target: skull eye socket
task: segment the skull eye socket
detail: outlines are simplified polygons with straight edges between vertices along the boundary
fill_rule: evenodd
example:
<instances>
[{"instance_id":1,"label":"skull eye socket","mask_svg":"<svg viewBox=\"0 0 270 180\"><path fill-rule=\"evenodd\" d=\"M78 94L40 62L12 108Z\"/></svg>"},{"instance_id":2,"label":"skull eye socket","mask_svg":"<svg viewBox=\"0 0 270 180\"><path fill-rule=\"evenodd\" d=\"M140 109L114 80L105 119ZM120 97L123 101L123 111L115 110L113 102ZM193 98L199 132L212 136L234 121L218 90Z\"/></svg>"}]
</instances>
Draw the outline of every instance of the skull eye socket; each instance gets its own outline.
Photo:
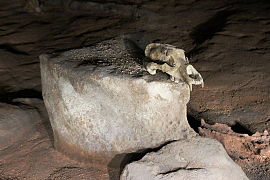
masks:
<instances>
[{"instance_id":1,"label":"skull eye socket","mask_svg":"<svg viewBox=\"0 0 270 180\"><path fill-rule=\"evenodd\" d=\"M193 79L198 79L200 77L196 74L189 74L189 77Z\"/></svg>"},{"instance_id":2,"label":"skull eye socket","mask_svg":"<svg viewBox=\"0 0 270 180\"><path fill-rule=\"evenodd\" d=\"M200 75L199 74L196 70L192 65L188 65L186 68L187 73L189 77L196 80L200 79Z\"/></svg>"}]
</instances>

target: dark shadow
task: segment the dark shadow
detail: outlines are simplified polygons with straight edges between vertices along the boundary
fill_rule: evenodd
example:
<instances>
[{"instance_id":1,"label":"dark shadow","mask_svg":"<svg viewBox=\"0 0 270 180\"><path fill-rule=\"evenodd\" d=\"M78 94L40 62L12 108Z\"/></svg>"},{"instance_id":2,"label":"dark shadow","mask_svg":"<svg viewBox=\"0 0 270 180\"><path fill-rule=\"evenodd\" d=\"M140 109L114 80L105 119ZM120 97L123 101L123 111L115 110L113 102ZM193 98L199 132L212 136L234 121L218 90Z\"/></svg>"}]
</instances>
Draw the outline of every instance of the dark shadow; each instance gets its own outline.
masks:
<instances>
[{"instance_id":1,"label":"dark shadow","mask_svg":"<svg viewBox=\"0 0 270 180\"><path fill-rule=\"evenodd\" d=\"M192 31L190 35L194 42L194 44L199 45L206 41L206 40L210 39L214 36L216 32L221 32L226 25L228 20L228 17L235 13L234 11L230 10L224 10L219 12L218 12L212 17L205 22L202 23L195 27L193 31Z\"/></svg>"},{"instance_id":2,"label":"dark shadow","mask_svg":"<svg viewBox=\"0 0 270 180\"><path fill-rule=\"evenodd\" d=\"M19 98L32 98L43 99L42 97L42 93L39 91L32 89L26 89L22 90L13 92L0 92L0 102L8 103L11 104L15 104L11 101L14 99Z\"/></svg>"},{"instance_id":3,"label":"dark shadow","mask_svg":"<svg viewBox=\"0 0 270 180\"><path fill-rule=\"evenodd\" d=\"M252 135L253 133L246 128L244 126L237 122L235 125L231 126L231 129L235 132L237 133L244 134Z\"/></svg>"},{"instance_id":4,"label":"dark shadow","mask_svg":"<svg viewBox=\"0 0 270 180\"><path fill-rule=\"evenodd\" d=\"M196 132L198 133L198 128L201 127L201 123L200 120L198 120L194 117L189 114L187 114L187 118L188 122L192 129L193 128L195 131Z\"/></svg>"},{"instance_id":5,"label":"dark shadow","mask_svg":"<svg viewBox=\"0 0 270 180\"><path fill-rule=\"evenodd\" d=\"M92 65L101 66L101 67L104 66L108 66L112 65L112 63L107 61L102 60L104 59L92 58L94 59L91 59L80 61L78 65L77 66L77 67L84 66Z\"/></svg>"},{"instance_id":6,"label":"dark shadow","mask_svg":"<svg viewBox=\"0 0 270 180\"><path fill-rule=\"evenodd\" d=\"M108 169L109 179L112 180L119 180L122 172L126 165L139 160L143 158L146 154L151 152L155 152L159 151L162 147L166 146L166 145L176 141L177 140L172 140L174 141L169 141L155 148L150 148L136 152L132 153L128 153L118 154L115 156L113 158L108 165Z\"/></svg>"},{"instance_id":7,"label":"dark shadow","mask_svg":"<svg viewBox=\"0 0 270 180\"><path fill-rule=\"evenodd\" d=\"M29 53L19 50L14 47L10 44L0 44L0 49L2 49L13 54L20 55L31 55Z\"/></svg>"},{"instance_id":8,"label":"dark shadow","mask_svg":"<svg viewBox=\"0 0 270 180\"><path fill-rule=\"evenodd\" d=\"M143 65L145 57L144 52L144 50L139 47L135 42L127 38L124 39L125 45L127 48L127 50L131 57L135 59L138 64Z\"/></svg>"},{"instance_id":9,"label":"dark shadow","mask_svg":"<svg viewBox=\"0 0 270 180\"><path fill-rule=\"evenodd\" d=\"M54 147L54 138L53 131L49 118L47 114L47 117L43 119L42 124L44 127L46 131L50 141Z\"/></svg>"},{"instance_id":10,"label":"dark shadow","mask_svg":"<svg viewBox=\"0 0 270 180\"><path fill-rule=\"evenodd\" d=\"M212 17L205 22L202 23L196 26L192 32L191 31L190 36L193 40L193 44L196 46L186 53L186 56L190 58L195 55L198 54L199 54L207 48L202 46L201 46L204 42L212 38L217 32L221 32L228 22L228 18L232 15L236 13L236 11L230 10L225 10L217 12L213 17Z\"/></svg>"}]
</instances>

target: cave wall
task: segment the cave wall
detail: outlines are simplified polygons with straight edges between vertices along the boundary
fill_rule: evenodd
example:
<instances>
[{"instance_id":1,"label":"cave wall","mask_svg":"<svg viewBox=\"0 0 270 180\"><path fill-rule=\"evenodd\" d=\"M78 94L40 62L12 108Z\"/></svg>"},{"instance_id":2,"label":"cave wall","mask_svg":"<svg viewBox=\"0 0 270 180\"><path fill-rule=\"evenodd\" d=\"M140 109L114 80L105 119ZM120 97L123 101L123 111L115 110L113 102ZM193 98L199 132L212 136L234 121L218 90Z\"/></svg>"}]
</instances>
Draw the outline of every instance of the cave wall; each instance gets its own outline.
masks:
<instances>
[{"instance_id":1,"label":"cave wall","mask_svg":"<svg viewBox=\"0 0 270 180\"><path fill-rule=\"evenodd\" d=\"M41 98L41 90L39 64L38 56L43 53L50 53L88 46L98 42L118 36L126 36L131 38L143 49L148 42L158 42L172 44L185 50L191 62L204 78L205 82L205 88L196 87L192 92L191 100L188 106L189 114L198 120L202 118L211 123L217 122L226 123L232 126L236 124L252 132L259 131L266 129L270 130L270 100L269 96L270 86L269 68L270 64L269 57L270 37L270 4L266 1L228 1L224 0L214 1L210 0L162 1L141 0L137 1L133 0L119 1L115 0L107 1L98 0L94 1L72 0L65 1L55 0L12 0L8 1L0 0L0 101L10 103L12 99L20 97L32 97Z\"/></svg>"}]
</instances>

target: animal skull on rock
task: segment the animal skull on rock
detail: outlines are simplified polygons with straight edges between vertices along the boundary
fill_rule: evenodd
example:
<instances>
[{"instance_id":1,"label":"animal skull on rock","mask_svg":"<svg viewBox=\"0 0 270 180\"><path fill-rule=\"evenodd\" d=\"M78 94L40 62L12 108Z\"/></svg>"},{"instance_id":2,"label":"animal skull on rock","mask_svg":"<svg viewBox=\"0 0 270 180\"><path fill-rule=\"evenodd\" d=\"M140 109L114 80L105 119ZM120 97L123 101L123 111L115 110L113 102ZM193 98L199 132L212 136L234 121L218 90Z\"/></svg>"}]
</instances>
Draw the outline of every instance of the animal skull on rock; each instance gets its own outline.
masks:
<instances>
[{"instance_id":1,"label":"animal skull on rock","mask_svg":"<svg viewBox=\"0 0 270 180\"><path fill-rule=\"evenodd\" d=\"M204 88L204 84L202 76L198 72L189 62L187 58L186 56L185 58L184 50L182 49L177 48L174 46L166 44L154 43L150 43L152 44L147 45L145 51L145 55L151 59L152 60L160 61L165 63L161 65L154 62L151 62L146 65L146 69L149 73L153 75L156 74L156 70L160 70L170 75L170 79L175 82L178 83L179 81L183 81L187 83L189 85L191 92L192 90L192 85L202 85Z\"/></svg>"}]
</instances>

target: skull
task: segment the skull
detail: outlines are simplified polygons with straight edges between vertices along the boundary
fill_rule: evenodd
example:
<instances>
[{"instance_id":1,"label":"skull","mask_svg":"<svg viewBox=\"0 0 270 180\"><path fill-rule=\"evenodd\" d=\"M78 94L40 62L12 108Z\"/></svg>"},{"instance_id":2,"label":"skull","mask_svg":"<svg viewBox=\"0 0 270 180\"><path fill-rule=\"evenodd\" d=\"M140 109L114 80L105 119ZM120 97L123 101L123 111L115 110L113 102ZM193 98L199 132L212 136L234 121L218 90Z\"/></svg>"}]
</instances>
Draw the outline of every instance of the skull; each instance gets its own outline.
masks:
<instances>
[{"instance_id":1,"label":"skull","mask_svg":"<svg viewBox=\"0 0 270 180\"><path fill-rule=\"evenodd\" d=\"M166 44L152 43L148 45L147 44L145 51L145 55L148 57L152 60L154 60L164 62L164 64L158 64L154 62L151 62L146 65L146 69L149 73L153 75L156 74L156 70L160 70L170 75L170 79L175 82L178 83L181 81L185 82L189 85L191 92L192 90L192 85L202 85L204 88L204 84L202 76L198 72L189 62L187 58L185 57L184 50L177 48L174 46Z\"/></svg>"}]
</instances>

